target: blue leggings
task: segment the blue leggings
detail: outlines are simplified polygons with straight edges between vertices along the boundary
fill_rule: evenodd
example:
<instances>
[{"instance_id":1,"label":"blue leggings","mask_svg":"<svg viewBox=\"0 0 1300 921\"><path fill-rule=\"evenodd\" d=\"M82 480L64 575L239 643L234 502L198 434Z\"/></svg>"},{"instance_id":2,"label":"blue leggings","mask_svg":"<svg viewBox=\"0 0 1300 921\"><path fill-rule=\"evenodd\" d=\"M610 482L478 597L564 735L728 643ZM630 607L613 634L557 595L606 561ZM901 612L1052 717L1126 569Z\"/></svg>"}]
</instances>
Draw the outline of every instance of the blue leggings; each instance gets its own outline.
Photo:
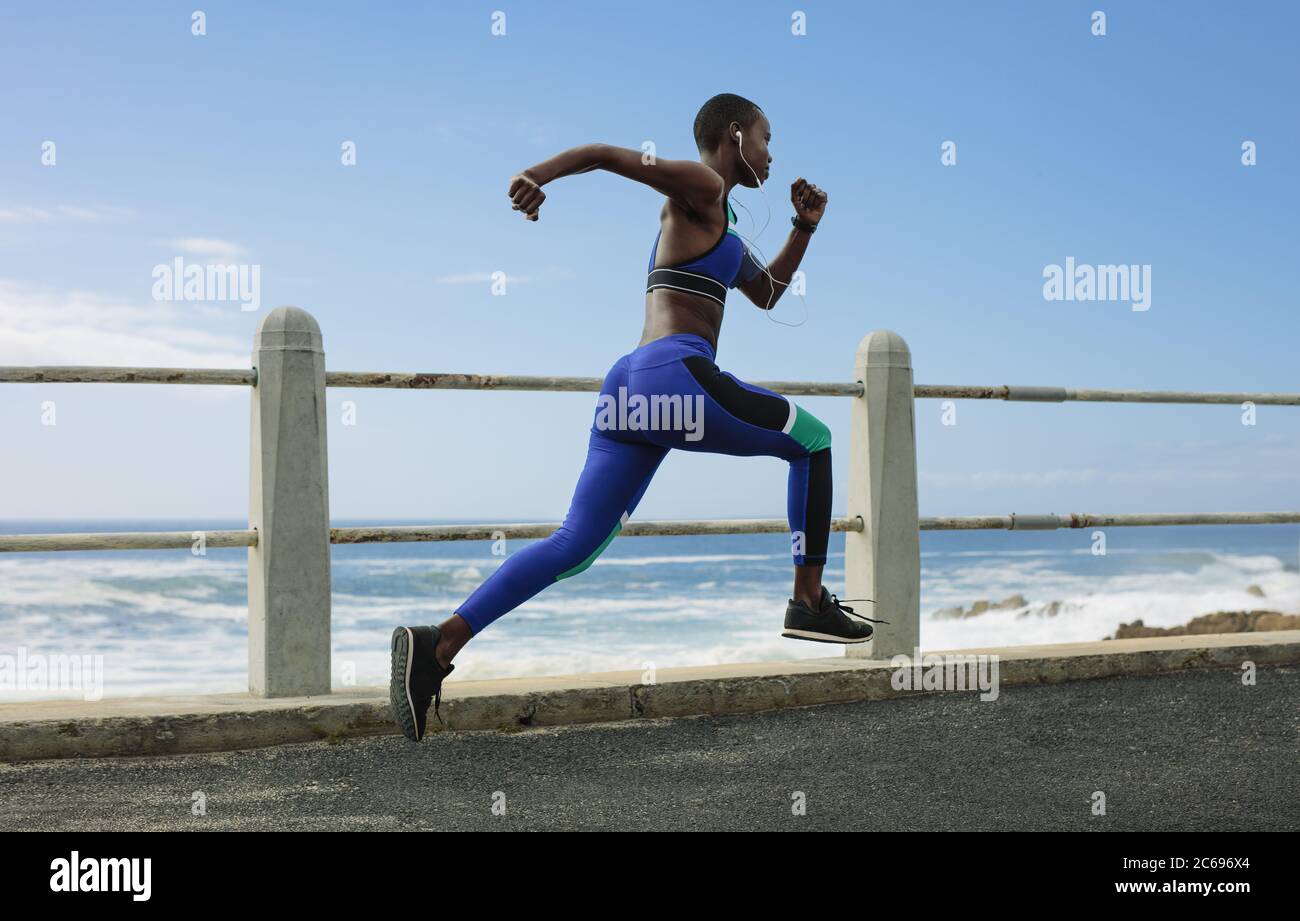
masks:
<instances>
[{"instance_id":1,"label":"blue leggings","mask_svg":"<svg viewBox=\"0 0 1300 921\"><path fill-rule=\"evenodd\" d=\"M552 583L586 570L620 531L638 505L660 463L671 448L739 456L775 456L789 461L788 511L795 565L824 565L829 537L831 494L830 432L822 422L784 397L742 381L716 367L714 351L707 340L692 334L675 334L648 343L617 360L604 379L590 435L588 455L563 525L553 534L512 554L457 610L475 634Z\"/></svg>"}]
</instances>

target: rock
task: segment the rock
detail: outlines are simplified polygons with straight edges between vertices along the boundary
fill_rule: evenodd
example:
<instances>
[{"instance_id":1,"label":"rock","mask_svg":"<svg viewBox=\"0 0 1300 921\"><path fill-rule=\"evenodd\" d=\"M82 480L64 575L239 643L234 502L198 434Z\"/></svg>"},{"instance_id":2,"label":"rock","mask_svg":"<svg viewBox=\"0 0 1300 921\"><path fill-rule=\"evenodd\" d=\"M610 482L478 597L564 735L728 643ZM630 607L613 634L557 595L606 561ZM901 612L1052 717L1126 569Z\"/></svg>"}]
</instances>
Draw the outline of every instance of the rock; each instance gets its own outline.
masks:
<instances>
[{"instance_id":1,"label":"rock","mask_svg":"<svg viewBox=\"0 0 1300 921\"><path fill-rule=\"evenodd\" d=\"M1259 585L1252 584L1246 588L1246 592L1256 597L1264 597L1265 595L1263 590Z\"/></svg>"},{"instance_id":2,"label":"rock","mask_svg":"<svg viewBox=\"0 0 1300 921\"><path fill-rule=\"evenodd\" d=\"M1031 617L1054 617L1063 611L1075 610L1078 606L1073 603L1059 600L1055 600L1047 603L1026 604L1025 609L1016 618L1023 619Z\"/></svg>"},{"instance_id":3,"label":"rock","mask_svg":"<svg viewBox=\"0 0 1300 921\"><path fill-rule=\"evenodd\" d=\"M1120 624L1114 638L1135 638L1161 636L1174 636L1253 632L1300 629L1300 615L1289 615L1274 611L1257 610L1246 612L1216 612L1193 618L1187 625L1167 628L1145 627L1141 619L1129 624Z\"/></svg>"},{"instance_id":4,"label":"rock","mask_svg":"<svg viewBox=\"0 0 1300 921\"><path fill-rule=\"evenodd\" d=\"M1138 619L1131 624L1120 624L1114 636L1106 639L1140 638L1145 637L1167 635L1174 635L1161 628L1146 628L1142 620ZM1180 631L1185 628L1179 627L1168 629Z\"/></svg>"},{"instance_id":5,"label":"rock","mask_svg":"<svg viewBox=\"0 0 1300 921\"><path fill-rule=\"evenodd\" d=\"M968 611L959 606L943 608L936 611L933 615L934 619L956 619L974 617L993 610L1011 610L1027 606L1029 602L1021 595L1015 594L995 603L985 599L976 600Z\"/></svg>"}]
</instances>

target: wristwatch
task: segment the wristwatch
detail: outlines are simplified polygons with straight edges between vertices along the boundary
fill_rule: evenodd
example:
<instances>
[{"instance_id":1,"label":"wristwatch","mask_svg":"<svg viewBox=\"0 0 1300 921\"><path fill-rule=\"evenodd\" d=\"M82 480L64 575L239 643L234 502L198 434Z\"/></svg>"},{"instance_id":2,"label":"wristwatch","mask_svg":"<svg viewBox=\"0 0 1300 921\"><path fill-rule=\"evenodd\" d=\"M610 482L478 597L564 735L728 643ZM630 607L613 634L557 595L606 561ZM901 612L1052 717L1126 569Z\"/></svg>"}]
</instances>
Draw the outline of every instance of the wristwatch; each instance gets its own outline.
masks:
<instances>
[{"instance_id":1,"label":"wristwatch","mask_svg":"<svg viewBox=\"0 0 1300 921\"><path fill-rule=\"evenodd\" d=\"M797 215L791 217L791 222L793 226L810 234L815 233L817 226L816 224L811 224L802 220Z\"/></svg>"}]
</instances>

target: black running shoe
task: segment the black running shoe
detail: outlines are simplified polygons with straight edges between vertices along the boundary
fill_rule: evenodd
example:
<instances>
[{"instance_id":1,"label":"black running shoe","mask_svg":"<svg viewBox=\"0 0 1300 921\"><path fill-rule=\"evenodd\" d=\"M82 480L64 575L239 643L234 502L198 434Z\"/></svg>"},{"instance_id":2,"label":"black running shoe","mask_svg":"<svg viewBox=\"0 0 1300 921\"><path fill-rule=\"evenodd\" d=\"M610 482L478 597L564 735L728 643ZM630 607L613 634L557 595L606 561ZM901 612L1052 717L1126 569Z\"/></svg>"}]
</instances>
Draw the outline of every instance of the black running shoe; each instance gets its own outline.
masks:
<instances>
[{"instance_id":1,"label":"black running shoe","mask_svg":"<svg viewBox=\"0 0 1300 921\"><path fill-rule=\"evenodd\" d=\"M454 670L454 666L441 667L434 656L441 632L437 626L396 627L392 636L390 694L390 702L395 720L407 738L419 742L425 734L427 713L432 700L435 714L441 724L442 720L438 711L443 680Z\"/></svg>"},{"instance_id":2,"label":"black running shoe","mask_svg":"<svg viewBox=\"0 0 1300 921\"><path fill-rule=\"evenodd\" d=\"M791 599L787 608L783 637L829 643L852 644L866 642L872 638L873 630L869 623L888 623L860 616L823 587L818 611L801 602Z\"/></svg>"}]
</instances>

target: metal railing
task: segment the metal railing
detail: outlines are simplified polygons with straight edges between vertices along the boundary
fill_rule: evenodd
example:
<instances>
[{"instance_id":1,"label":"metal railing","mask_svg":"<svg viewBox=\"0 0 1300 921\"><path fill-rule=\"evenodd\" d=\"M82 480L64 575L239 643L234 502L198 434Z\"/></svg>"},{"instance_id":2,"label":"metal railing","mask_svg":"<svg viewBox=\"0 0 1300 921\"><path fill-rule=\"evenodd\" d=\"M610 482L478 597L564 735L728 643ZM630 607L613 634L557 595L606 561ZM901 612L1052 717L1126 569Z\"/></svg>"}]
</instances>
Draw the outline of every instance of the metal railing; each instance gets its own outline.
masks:
<instances>
[{"instance_id":1,"label":"metal railing","mask_svg":"<svg viewBox=\"0 0 1300 921\"><path fill-rule=\"evenodd\" d=\"M1108 390L1006 385L990 386L914 384L912 393L916 399L979 399L1018 402L1123 402L1138 403L1300 405L1300 393ZM337 388L599 392L603 380L598 377L563 377L403 372L325 372L325 386ZM40 366L32 367L0 367L0 383L138 383L257 386L257 369L197 369L102 366ZM790 396L863 396L863 383L754 381L756 385Z\"/></svg>"},{"instance_id":2,"label":"metal railing","mask_svg":"<svg viewBox=\"0 0 1300 921\"><path fill-rule=\"evenodd\" d=\"M1063 515L938 516L918 518L919 531L1004 530L1008 531L1183 525L1300 524L1300 512L1263 512L1259 513L1122 514L1102 515L1079 513ZM209 548L250 548L258 545L258 531L249 529L141 532L100 532L0 535L0 552L27 552L189 549L201 540ZM558 522L458 525L431 525L331 527L330 544L435 542L546 538L562 525ZM629 522L619 531L620 537L725 535L786 533L789 525L785 519L694 519ZM866 526L861 516L832 518L831 532L863 532Z\"/></svg>"},{"instance_id":3,"label":"metal railing","mask_svg":"<svg viewBox=\"0 0 1300 921\"><path fill-rule=\"evenodd\" d=\"M351 527L329 527L325 403L326 387L414 389L599 392L601 378L436 373L326 372L320 329L308 312L283 306L265 316L255 336L252 369L92 367L0 367L0 383L94 383L250 386L252 419L249 526L247 530L0 535L0 552L182 549L202 540L207 547L248 547L249 680L251 692L265 696L324 694L330 691L330 544L546 538L559 523ZM845 533L846 596L872 598L890 621L869 645L846 647L848 656L886 657L919 648L920 530L1012 530L1213 524L1300 524L1300 512L1011 515L920 518L917 509L914 403L915 399L990 399L1033 402L1099 402L1300 405L1300 394L1065 389L1056 387L914 385L908 347L898 334L877 330L861 340L851 382L759 382L768 389L790 396L842 396L852 398L847 515L832 520L832 530ZM620 536L785 533L789 526L781 518L628 522Z\"/></svg>"}]
</instances>

